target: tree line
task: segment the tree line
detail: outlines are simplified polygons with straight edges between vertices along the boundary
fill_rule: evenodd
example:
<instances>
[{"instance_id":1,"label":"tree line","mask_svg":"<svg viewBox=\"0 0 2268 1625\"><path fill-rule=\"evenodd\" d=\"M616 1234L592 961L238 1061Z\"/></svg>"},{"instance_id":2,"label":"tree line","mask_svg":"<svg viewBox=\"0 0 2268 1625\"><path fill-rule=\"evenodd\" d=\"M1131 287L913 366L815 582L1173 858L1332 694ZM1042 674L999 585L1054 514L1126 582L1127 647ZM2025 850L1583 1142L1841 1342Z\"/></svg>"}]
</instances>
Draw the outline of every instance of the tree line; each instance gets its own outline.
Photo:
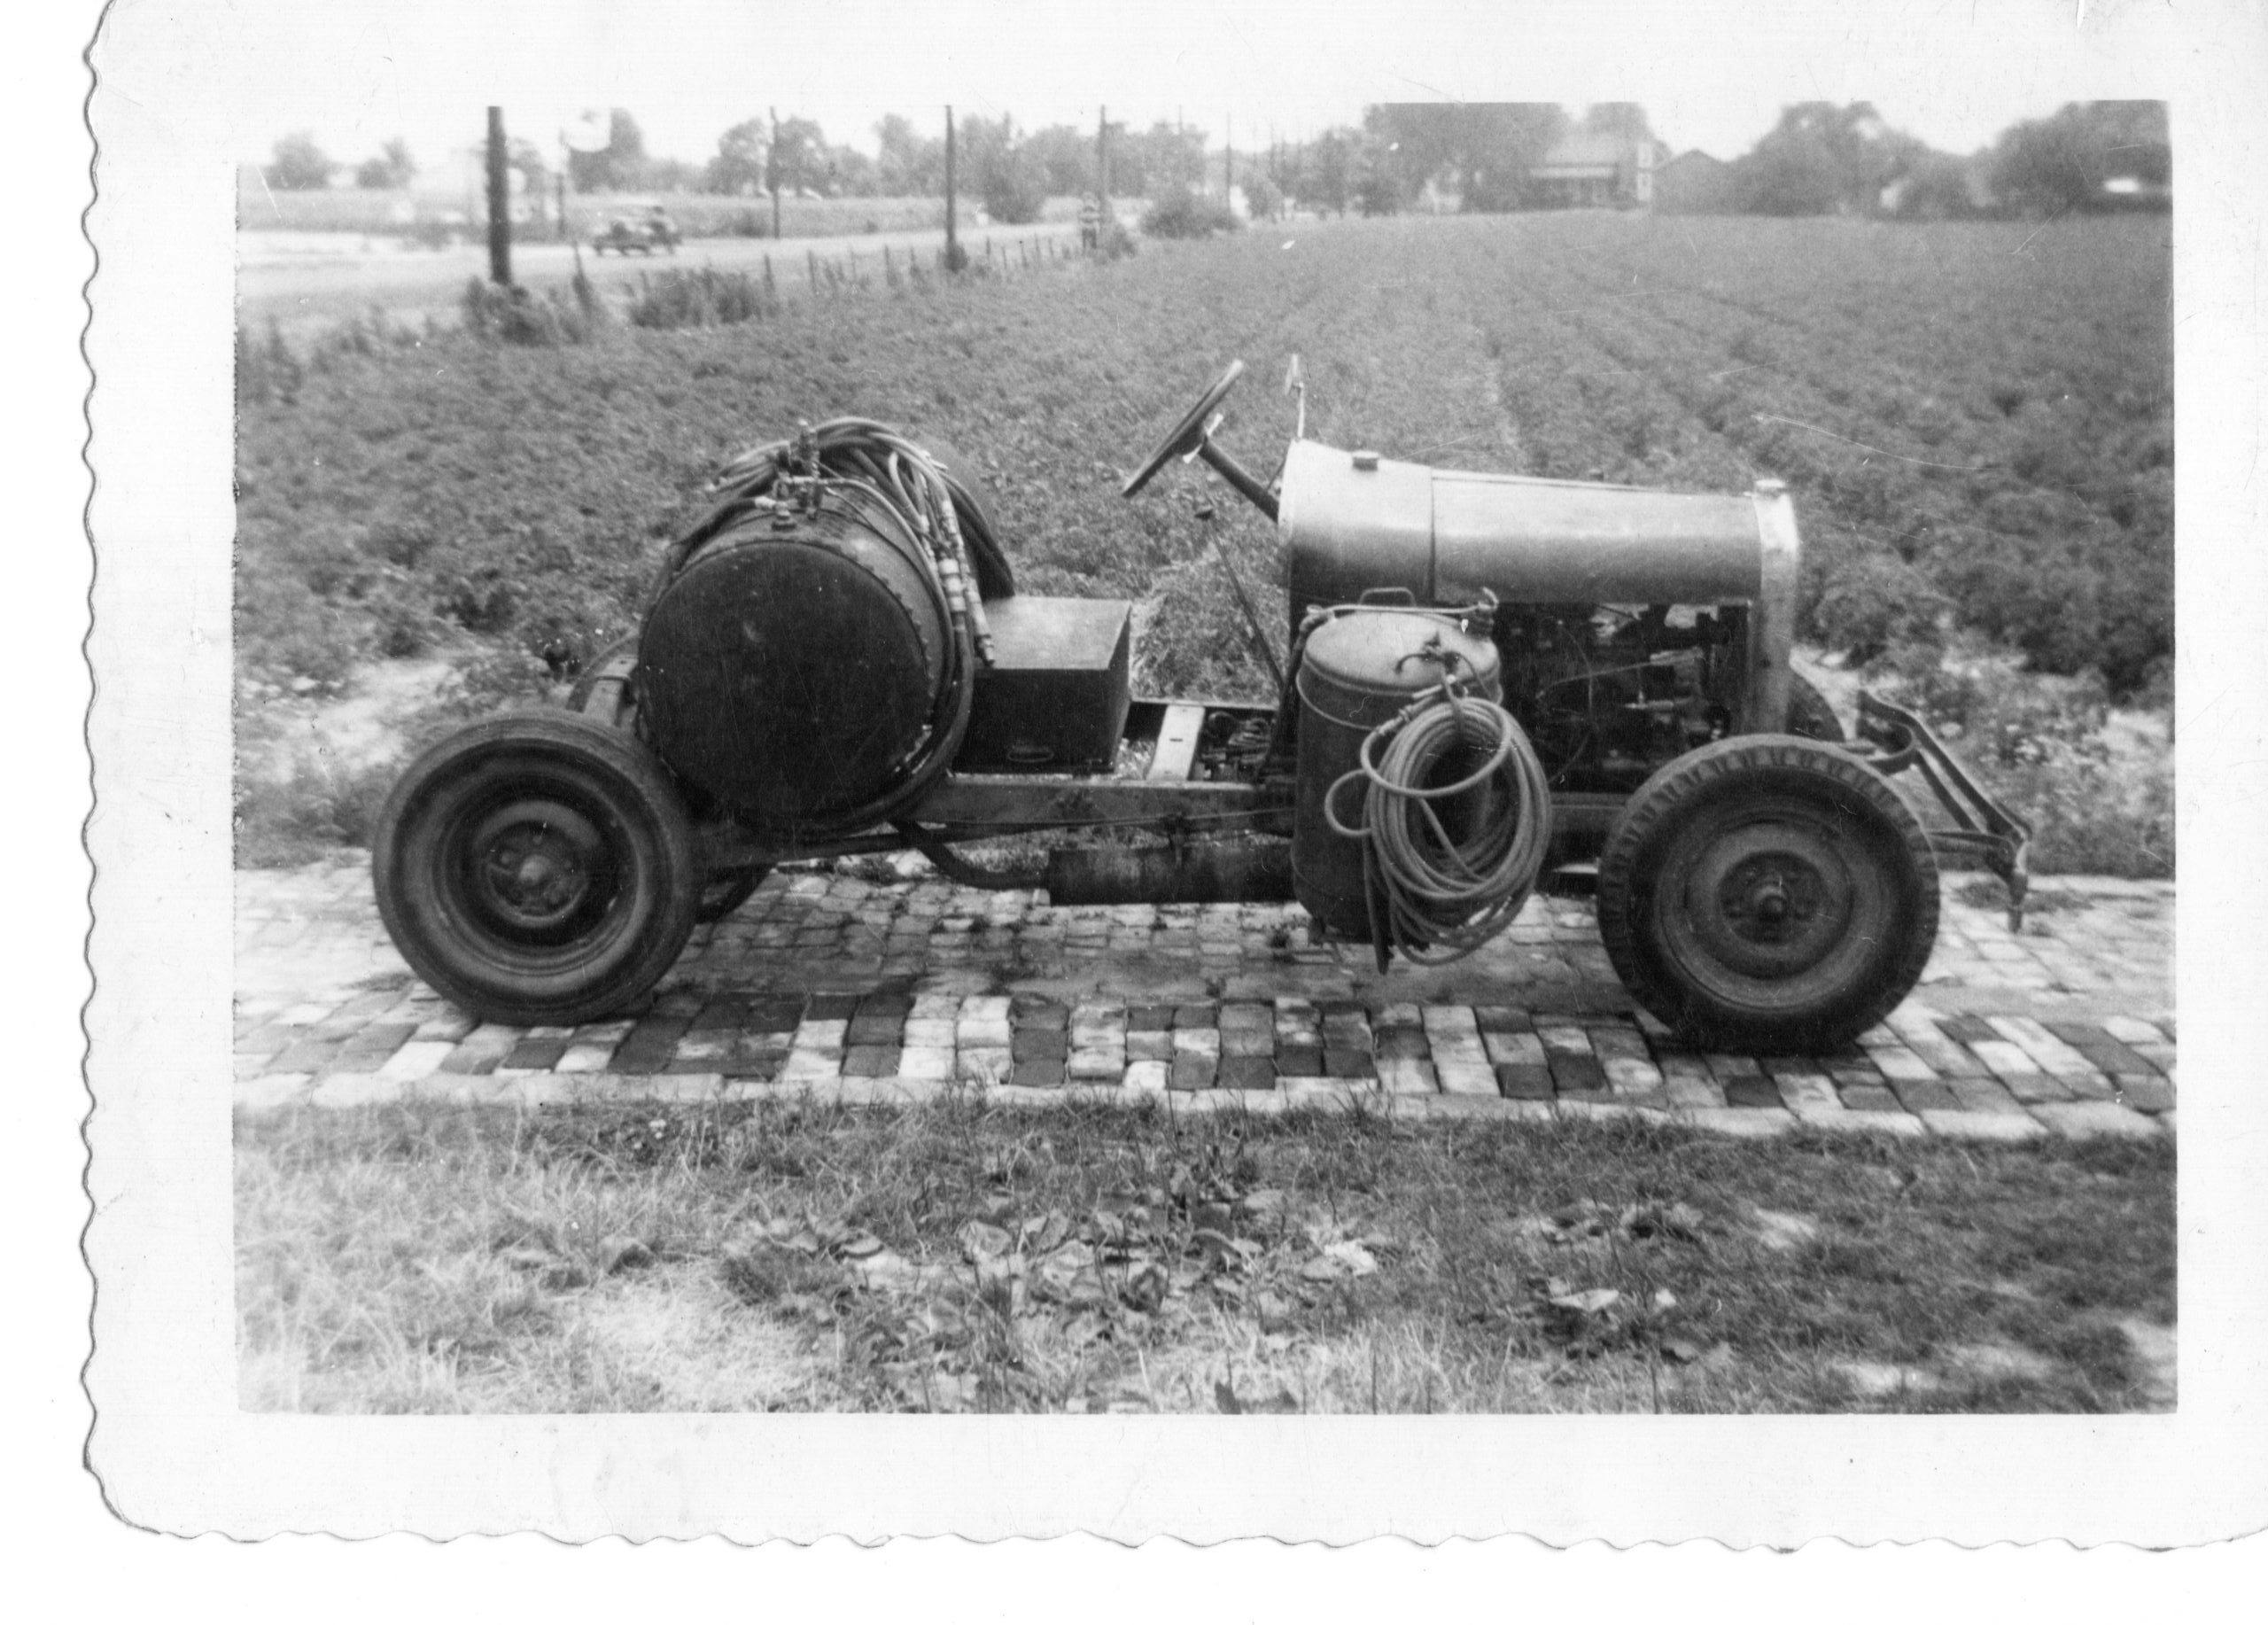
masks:
<instances>
[{"instance_id":1,"label":"tree line","mask_svg":"<svg viewBox=\"0 0 2268 1625\"><path fill-rule=\"evenodd\" d=\"M1804 103L1784 108L1774 129L1731 166L1729 204L1734 212L1783 215L1884 213L1910 217L1952 218L2000 213L2056 214L2164 205L2170 194L2171 153L2165 104L2153 100L2070 103L2047 118L2019 121L1982 152L1966 157L1943 152L1888 125L1870 104Z\"/></svg>"},{"instance_id":2,"label":"tree line","mask_svg":"<svg viewBox=\"0 0 2268 1625\"><path fill-rule=\"evenodd\" d=\"M1211 151L1205 132L1161 120L1145 130L1115 121L1106 131L1060 124L1021 130L1010 115L959 117L954 129L959 186L1002 224L1036 220L1045 197L1100 191L1155 198L1225 187L1230 166L1254 215L1271 215L1286 204L1324 213L1392 214L1427 202L1471 213L1539 207L1550 198L1533 173L1548 151L1573 133L1658 144L1638 103L1594 103L1577 119L1554 103L1375 104L1360 119L1305 140L1229 153ZM2171 171L2165 109L2162 102L2073 102L2049 117L2015 124L1979 155L1946 154L1889 125L1869 103L1790 105L1754 147L1730 163L1721 206L1734 212L1783 215L1884 212L1935 217L2004 211L2057 213L2163 202ZM619 107L608 112L604 146L564 154L569 182L577 192L702 191L723 195L935 196L944 191L945 140L893 113L874 126L875 152L830 141L815 120L765 114L732 126L703 164L650 155L636 118ZM305 131L278 140L264 175L278 190L322 189L344 170L361 188L407 187L417 168L399 137L356 166L334 164ZM517 138L508 157L532 190L548 185L553 171L543 147Z\"/></svg>"}]
</instances>

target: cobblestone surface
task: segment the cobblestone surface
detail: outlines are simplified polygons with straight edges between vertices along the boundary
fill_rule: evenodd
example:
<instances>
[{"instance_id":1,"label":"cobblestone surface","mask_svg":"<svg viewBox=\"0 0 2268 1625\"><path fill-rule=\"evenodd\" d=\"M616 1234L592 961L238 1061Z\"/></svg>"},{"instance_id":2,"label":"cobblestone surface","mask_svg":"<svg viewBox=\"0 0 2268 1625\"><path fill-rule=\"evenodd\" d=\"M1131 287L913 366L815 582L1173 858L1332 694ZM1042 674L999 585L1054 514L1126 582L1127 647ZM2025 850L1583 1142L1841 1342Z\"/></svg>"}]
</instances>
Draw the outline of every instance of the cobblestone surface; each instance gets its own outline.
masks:
<instances>
[{"instance_id":1,"label":"cobblestone surface","mask_svg":"<svg viewBox=\"0 0 2268 1625\"><path fill-rule=\"evenodd\" d=\"M1076 1098L1158 1100L1184 1110L1383 1109L1407 1115L1534 1116L1660 1114L1718 1131L1758 1136L1804 1127L1984 1139L2171 1133L2176 1103L2171 883L2056 878L2039 882L2023 935L2010 936L1997 906L1963 903L1964 876L1948 875L1940 939L1920 987L1890 1018L1840 1053L1791 1060L1697 1053L1635 1007L1612 972L1588 901L1535 898L1505 937L1457 966L1376 973L1366 949L1310 940L1304 913L1293 906L1050 909L1034 893L969 891L926 876L884 883L824 871L778 872L728 921L703 929L641 1013L576 1029L479 1024L416 981L387 940L360 863L237 875L236 1105L248 1110L415 1098L531 1104L615 1098L689 1100L788 1096L909 1102L960 1088L1034 1107Z\"/></svg>"}]
</instances>

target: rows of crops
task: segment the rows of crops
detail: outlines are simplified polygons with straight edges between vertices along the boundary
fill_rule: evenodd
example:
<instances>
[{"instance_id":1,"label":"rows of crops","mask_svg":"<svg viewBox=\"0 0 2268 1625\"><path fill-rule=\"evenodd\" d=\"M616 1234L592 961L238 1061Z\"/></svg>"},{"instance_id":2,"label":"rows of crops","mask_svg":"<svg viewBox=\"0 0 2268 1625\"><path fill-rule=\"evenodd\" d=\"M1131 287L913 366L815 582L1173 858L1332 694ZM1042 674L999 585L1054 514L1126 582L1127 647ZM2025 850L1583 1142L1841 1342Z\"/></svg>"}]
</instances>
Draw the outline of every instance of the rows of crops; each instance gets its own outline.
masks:
<instances>
[{"instance_id":1,"label":"rows of crops","mask_svg":"<svg viewBox=\"0 0 2268 1625\"><path fill-rule=\"evenodd\" d=\"M1354 222L1146 248L1133 259L1042 275L798 302L746 325L672 333L616 329L588 346L520 349L450 334L332 349L251 378L240 414L239 647L249 676L338 684L360 659L473 641L506 661L572 663L631 625L652 557L721 456L806 419L856 411L960 449L988 471L1020 577L1034 590L1132 595L1145 602L1142 678L1154 689L1256 693L1265 684L1210 547L1218 535L1263 594L1283 563L1265 524L1217 486L1177 470L1137 503L1117 501L1116 481L1229 356L1251 367L1223 439L1256 467L1272 468L1293 417L1275 387L1294 353L1304 359L1310 435L1403 457L1487 469L1735 490L1767 472L1792 483L1806 534L1808 635L1834 651L1914 664L1949 635L1989 635L2049 673L2098 672L2114 695L2165 690L2172 644L2172 432L2167 226L2146 218L2031 226L1560 215Z\"/></svg>"}]
</instances>

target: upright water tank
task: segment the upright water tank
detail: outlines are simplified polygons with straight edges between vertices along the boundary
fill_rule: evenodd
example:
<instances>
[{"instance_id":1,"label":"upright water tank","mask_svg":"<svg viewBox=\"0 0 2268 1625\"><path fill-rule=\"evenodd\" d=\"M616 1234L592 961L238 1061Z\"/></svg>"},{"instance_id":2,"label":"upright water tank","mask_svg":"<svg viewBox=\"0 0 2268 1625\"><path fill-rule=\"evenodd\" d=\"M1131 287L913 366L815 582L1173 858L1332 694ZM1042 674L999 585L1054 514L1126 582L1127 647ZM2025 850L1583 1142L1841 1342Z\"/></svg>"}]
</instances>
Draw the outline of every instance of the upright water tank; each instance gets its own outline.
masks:
<instances>
[{"instance_id":1,"label":"upright water tank","mask_svg":"<svg viewBox=\"0 0 2268 1625\"><path fill-rule=\"evenodd\" d=\"M1293 851L1295 896L1328 929L1357 941L1370 937L1362 842L1337 833L1324 814L1324 797L1335 782L1359 766L1359 748L1370 732L1448 677L1464 691L1495 701L1501 697L1500 661L1493 642L1468 634L1451 616L1419 610L1360 607L1344 610L1309 635L1298 675L1298 782ZM1350 783L1334 804L1340 821L1355 828L1363 818L1363 792Z\"/></svg>"}]
</instances>

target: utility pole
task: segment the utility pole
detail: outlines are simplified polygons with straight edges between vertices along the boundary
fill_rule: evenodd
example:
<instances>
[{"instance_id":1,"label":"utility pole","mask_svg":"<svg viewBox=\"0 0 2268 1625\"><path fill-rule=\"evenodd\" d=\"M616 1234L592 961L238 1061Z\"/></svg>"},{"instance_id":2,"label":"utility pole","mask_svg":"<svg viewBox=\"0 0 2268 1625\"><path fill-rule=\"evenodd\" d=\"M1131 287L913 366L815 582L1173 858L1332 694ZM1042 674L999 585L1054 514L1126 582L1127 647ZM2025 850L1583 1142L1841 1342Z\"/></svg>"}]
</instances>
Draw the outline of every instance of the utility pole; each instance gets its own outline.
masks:
<instances>
[{"instance_id":1,"label":"utility pole","mask_svg":"<svg viewBox=\"0 0 2268 1625\"><path fill-rule=\"evenodd\" d=\"M767 154L766 176L771 192L773 237L776 242L781 235L781 208L778 168L777 164L780 122L775 106L768 109L772 125L772 142Z\"/></svg>"},{"instance_id":2,"label":"utility pole","mask_svg":"<svg viewBox=\"0 0 2268 1625\"><path fill-rule=\"evenodd\" d=\"M950 104L945 107L945 263L949 270L957 271L962 268L963 260L957 242L956 142L953 113Z\"/></svg>"},{"instance_id":3,"label":"utility pole","mask_svg":"<svg viewBox=\"0 0 2268 1625\"><path fill-rule=\"evenodd\" d=\"M486 174L488 210L488 242L491 280L500 286L511 285L509 196L506 140L501 106L491 105L487 109Z\"/></svg>"},{"instance_id":4,"label":"utility pole","mask_svg":"<svg viewBox=\"0 0 2268 1625\"><path fill-rule=\"evenodd\" d=\"M1107 235L1110 209L1110 184L1107 105L1099 108L1098 135L1098 196L1103 216L1102 230Z\"/></svg>"}]
</instances>

